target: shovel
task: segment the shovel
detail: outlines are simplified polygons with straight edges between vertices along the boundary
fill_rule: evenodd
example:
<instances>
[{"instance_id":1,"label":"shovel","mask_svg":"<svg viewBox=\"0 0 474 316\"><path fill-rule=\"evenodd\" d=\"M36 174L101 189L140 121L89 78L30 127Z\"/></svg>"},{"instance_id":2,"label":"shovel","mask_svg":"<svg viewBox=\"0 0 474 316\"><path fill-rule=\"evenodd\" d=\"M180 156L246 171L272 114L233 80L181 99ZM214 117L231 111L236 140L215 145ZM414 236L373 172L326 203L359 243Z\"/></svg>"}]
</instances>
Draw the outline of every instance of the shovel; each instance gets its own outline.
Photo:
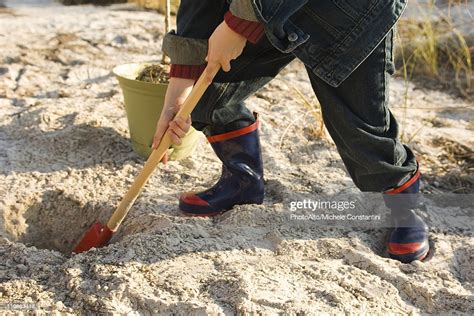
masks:
<instances>
[{"instance_id":1,"label":"shovel","mask_svg":"<svg viewBox=\"0 0 474 316\"><path fill-rule=\"evenodd\" d=\"M172 143L169 131L166 131L159 145L151 154L140 172L114 212L106 225L97 222L92 226L90 230L86 232L82 239L73 250L73 253L79 253L87 251L93 248L99 248L104 246L109 242L112 237L113 233L117 231L121 223L128 213L129 210L158 164ZM210 83L206 75L208 68L205 69L182 106L175 117L180 117L186 119L190 114L206 90ZM216 75L220 68L212 69L211 78Z\"/></svg>"}]
</instances>

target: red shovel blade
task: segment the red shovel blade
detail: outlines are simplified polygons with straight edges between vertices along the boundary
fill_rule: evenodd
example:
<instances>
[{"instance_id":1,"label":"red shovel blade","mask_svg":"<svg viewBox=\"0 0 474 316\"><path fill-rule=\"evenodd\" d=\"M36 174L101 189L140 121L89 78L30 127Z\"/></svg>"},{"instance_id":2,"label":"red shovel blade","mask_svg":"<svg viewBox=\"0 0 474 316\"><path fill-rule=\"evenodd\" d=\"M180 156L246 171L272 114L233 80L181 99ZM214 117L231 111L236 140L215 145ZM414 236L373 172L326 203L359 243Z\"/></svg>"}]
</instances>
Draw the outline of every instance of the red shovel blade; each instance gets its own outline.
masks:
<instances>
[{"instance_id":1,"label":"red shovel blade","mask_svg":"<svg viewBox=\"0 0 474 316\"><path fill-rule=\"evenodd\" d=\"M79 244L74 248L73 253L79 253L87 251L93 248L99 248L105 246L110 240L112 236L113 232L105 225L100 224L102 223L96 222L91 228L83 237Z\"/></svg>"}]
</instances>

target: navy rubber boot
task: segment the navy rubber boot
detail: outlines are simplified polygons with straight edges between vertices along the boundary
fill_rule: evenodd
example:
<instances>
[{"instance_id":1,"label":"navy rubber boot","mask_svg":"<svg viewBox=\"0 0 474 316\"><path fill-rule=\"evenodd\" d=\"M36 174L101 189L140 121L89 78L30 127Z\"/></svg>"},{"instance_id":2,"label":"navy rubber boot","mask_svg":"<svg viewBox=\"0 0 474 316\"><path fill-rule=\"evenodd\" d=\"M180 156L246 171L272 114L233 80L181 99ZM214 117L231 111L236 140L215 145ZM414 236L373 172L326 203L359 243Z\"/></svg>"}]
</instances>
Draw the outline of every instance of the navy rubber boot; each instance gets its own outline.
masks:
<instances>
[{"instance_id":1,"label":"navy rubber boot","mask_svg":"<svg viewBox=\"0 0 474 316\"><path fill-rule=\"evenodd\" d=\"M187 215L198 216L211 216L220 214L230 209L235 205L244 204L262 204L264 196L263 167L258 130L258 117L256 122L244 128L223 134L207 137L213 149L223 164L221 177L215 185L209 189L198 193L186 193L182 194L179 200L179 209Z\"/></svg>"},{"instance_id":2,"label":"navy rubber boot","mask_svg":"<svg viewBox=\"0 0 474 316\"><path fill-rule=\"evenodd\" d=\"M416 174L402 186L385 192L384 199L387 206L391 209L392 219L394 224L394 228L389 239L387 252L391 258L405 263L409 263L416 260L423 260L427 255L429 251L428 232L428 227L421 217L416 214L413 209L417 206L420 183L420 173L418 169Z\"/></svg>"}]
</instances>

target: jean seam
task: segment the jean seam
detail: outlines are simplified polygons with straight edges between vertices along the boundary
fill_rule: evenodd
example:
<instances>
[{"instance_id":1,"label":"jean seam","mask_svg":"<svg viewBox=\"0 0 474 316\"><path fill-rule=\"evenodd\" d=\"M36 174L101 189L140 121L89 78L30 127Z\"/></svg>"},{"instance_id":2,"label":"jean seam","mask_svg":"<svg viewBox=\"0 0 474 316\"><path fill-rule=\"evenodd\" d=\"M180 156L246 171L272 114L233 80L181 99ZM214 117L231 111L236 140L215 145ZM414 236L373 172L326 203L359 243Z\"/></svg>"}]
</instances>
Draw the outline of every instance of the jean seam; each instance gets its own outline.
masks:
<instances>
[{"instance_id":1,"label":"jean seam","mask_svg":"<svg viewBox=\"0 0 474 316\"><path fill-rule=\"evenodd\" d=\"M384 41L384 67L383 71L384 77L383 87L384 95L383 101L384 119L384 124L387 129L390 129L390 123L387 118L390 120L388 105L389 107L389 88L387 83L389 79L389 75L387 71L388 66L387 63L389 62L387 56L391 38L390 32L386 37ZM394 150L393 154L394 156L392 160L395 165L399 165L401 161L400 157L397 157L397 139L394 139ZM394 136L398 138L398 135Z\"/></svg>"},{"instance_id":2,"label":"jean seam","mask_svg":"<svg viewBox=\"0 0 474 316\"><path fill-rule=\"evenodd\" d=\"M385 118L385 124L390 128L389 120L390 118L389 114L390 98L389 83L391 79L391 74L387 70L389 66L388 63L393 63L393 55L394 51L393 44L393 40L394 30L390 31L385 40L384 61L384 74L385 98L384 102ZM387 58L387 53L390 52L390 58ZM391 64L390 67L394 67Z\"/></svg>"}]
</instances>

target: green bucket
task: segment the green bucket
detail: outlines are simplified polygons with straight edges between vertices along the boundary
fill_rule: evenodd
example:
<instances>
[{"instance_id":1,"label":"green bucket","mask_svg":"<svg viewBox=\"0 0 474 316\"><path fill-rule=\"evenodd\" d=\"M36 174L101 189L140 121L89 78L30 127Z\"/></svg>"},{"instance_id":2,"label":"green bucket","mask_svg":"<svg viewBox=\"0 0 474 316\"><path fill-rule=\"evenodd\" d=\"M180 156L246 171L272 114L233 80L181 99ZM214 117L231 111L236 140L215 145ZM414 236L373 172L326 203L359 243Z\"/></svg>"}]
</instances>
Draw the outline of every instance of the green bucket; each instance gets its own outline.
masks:
<instances>
[{"instance_id":1,"label":"green bucket","mask_svg":"<svg viewBox=\"0 0 474 316\"><path fill-rule=\"evenodd\" d=\"M133 150L139 155L146 159L148 158L152 151L151 147L157 123L163 107L167 85L140 81L135 79L144 68L153 63L131 63L117 66L112 70L118 80L123 92L124 102L130 133ZM179 160L188 157L194 152L201 134L192 127L182 140L182 145L172 145L168 153L170 160Z\"/></svg>"}]
</instances>

